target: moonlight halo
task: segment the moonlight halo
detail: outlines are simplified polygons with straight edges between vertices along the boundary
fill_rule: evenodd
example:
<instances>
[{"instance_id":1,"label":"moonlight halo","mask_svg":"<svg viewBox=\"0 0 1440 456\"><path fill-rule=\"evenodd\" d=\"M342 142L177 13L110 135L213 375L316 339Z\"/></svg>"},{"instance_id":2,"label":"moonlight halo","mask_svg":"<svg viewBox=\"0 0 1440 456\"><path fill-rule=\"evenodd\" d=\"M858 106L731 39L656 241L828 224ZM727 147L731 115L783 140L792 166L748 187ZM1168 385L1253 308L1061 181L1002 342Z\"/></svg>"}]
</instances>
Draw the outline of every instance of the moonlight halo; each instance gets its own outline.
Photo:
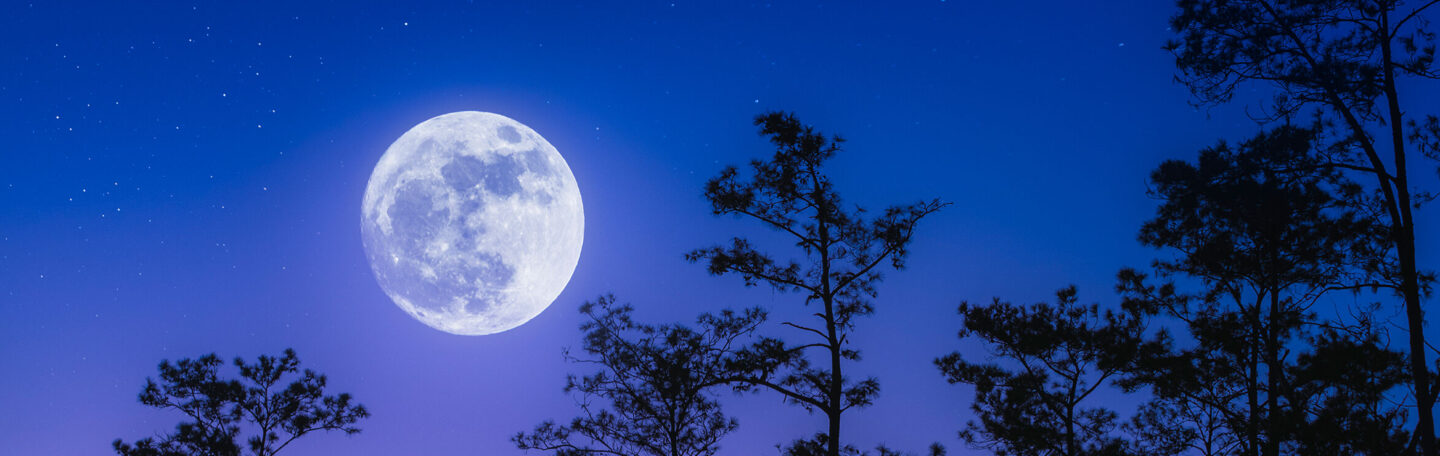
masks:
<instances>
[{"instance_id":1,"label":"moonlight halo","mask_svg":"<svg viewBox=\"0 0 1440 456\"><path fill-rule=\"evenodd\" d=\"M505 116L466 110L434 117L411 128L388 148L371 173L362 202L362 240L377 282L395 304L414 318L434 328L459 335L492 334L517 327L541 313L562 292L577 265L583 240L583 208L576 180L561 154L534 130Z\"/></svg>"}]
</instances>

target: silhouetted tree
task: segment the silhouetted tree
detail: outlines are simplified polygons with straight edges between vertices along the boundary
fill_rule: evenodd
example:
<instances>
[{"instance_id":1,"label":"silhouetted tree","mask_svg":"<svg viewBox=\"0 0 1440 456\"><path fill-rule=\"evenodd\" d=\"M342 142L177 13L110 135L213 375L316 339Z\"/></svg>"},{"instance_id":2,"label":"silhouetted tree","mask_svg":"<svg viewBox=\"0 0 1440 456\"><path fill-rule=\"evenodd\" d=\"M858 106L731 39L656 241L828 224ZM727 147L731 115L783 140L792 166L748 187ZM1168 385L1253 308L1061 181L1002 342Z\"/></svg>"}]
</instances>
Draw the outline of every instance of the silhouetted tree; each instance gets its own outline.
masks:
<instances>
[{"instance_id":1,"label":"silhouetted tree","mask_svg":"<svg viewBox=\"0 0 1440 456\"><path fill-rule=\"evenodd\" d=\"M1384 348L1381 340L1374 331L1341 331L1327 329L1311 339L1312 351L1299 355L1290 370L1291 385L1279 393L1286 396L1289 403L1307 405L1302 409L1290 409L1295 454L1311 456L1384 455L1409 454L1413 448L1407 448L1409 433L1405 432L1405 417L1403 408L1389 406L1390 396L1394 390L1405 386L1408 376L1404 355Z\"/></svg>"},{"instance_id":2,"label":"silhouetted tree","mask_svg":"<svg viewBox=\"0 0 1440 456\"><path fill-rule=\"evenodd\" d=\"M260 356L253 365L237 357L233 362L239 369L240 379L222 379L219 370L223 362L213 354L171 363L167 360L159 363L160 383L148 378L139 398L141 403L149 406L180 411L189 419L181 422L174 433L160 438L147 438L128 444L118 439L113 444L116 453L126 456L239 456L243 451L237 439L248 430L252 435L246 439L249 455L268 456L276 454L298 438L317 431L340 431L348 435L361 432L355 424L370 415L362 405L353 404L350 394L325 395L326 377L308 369L299 371L299 361L293 350L286 349L281 357ZM287 384L281 381L292 374L299 376Z\"/></svg>"},{"instance_id":3,"label":"silhouetted tree","mask_svg":"<svg viewBox=\"0 0 1440 456\"><path fill-rule=\"evenodd\" d=\"M1192 401L1184 396L1150 401L1144 404L1124 427L1133 437L1131 451L1137 455L1155 456L1185 454L1195 454L1201 456L1215 456L1235 454L1238 441L1226 430L1225 418L1218 410L1201 401ZM1213 397L1214 391L1207 392Z\"/></svg>"},{"instance_id":4,"label":"silhouetted tree","mask_svg":"<svg viewBox=\"0 0 1440 456\"><path fill-rule=\"evenodd\" d=\"M1155 218L1144 225L1139 239L1149 246L1173 248L1181 254L1175 260L1156 262L1161 273L1198 280L1205 290L1196 296L1177 295L1171 286L1159 290L1144 283L1145 276L1133 271L1121 272L1121 290L1130 296L1125 305L1145 314L1165 313L1183 321L1196 345L1177 352L1138 360L1132 381L1151 386L1163 400L1172 400L1175 407L1188 407L1189 429L1196 435L1213 435L1216 416L1230 434L1202 445L1217 451L1233 446L1239 454L1277 456L1285 448L1304 448L1309 444L1296 429L1315 426L1327 418L1317 410L1319 397L1289 394L1302 384L1292 353L1320 353L1339 354L1334 337L1309 338L1309 328L1336 323L1319 319L1308 307L1326 291L1352 287L1383 252L1379 227L1355 211L1359 187L1345 179L1336 168L1324 166L1325 158L1312 152L1313 131L1285 126L1259 135L1235 148L1222 144L1202 151L1196 163L1175 160L1164 163L1151 175L1155 194L1163 200ZM1323 382L1309 386L1331 392L1358 386L1352 384ZM1384 447L1352 448L1358 453L1385 454ZM1384 396L1365 397L1374 401L1349 405L1378 407ZM1361 343L1365 348L1382 354L1383 347ZM1349 329L1363 334L1365 328L1353 325Z\"/></svg>"},{"instance_id":5,"label":"silhouetted tree","mask_svg":"<svg viewBox=\"0 0 1440 456\"><path fill-rule=\"evenodd\" d=\"M519 433L511 439L520 449L549 451L558 456L593 454L673 456L710 456L719 451L719 440L738 426L735 420L725 416L709 389L724 384L728 372L723 370L732 347L765 319L765 312L755 308L738 314L727 310L718 315L704 314L697 320L698 331L679 325L648 325L631 320L632 305L617 305L611 295L583 304L580 311L590 319L581 325L587 358L566 357L576 363L597 365L602 370L583 377L568 376L565 391L575 394L583 414L564 426L548 420L529 433Z\"/></svg>"},{"instance_id":6,"label":"silhouetted tree","mask_svg":"<svg viewBox=\"0 0 1440 456\"><path fill-rule=\"evenodd\" d=\"M1142 447L1157 447L1165 449L1187 448L1202 456L1223 456L1247 454L1254 447L1238 429L1246 429L1247 411L1234 409L1234 404L1246 397L1245 382L1235 380L1245 366L1237 366L1224 356L1213 355L1205 350L1222 344L1212 342L1188 351L1176 349L1168 331L1162 329L1153 335L1149 343L1153 349L1134 357L1126 373L1117 383L1130 390L1149 387L1155 396L1127 425ZM1194 332L1208 326L1202 323L1191 329L1191 296L1177 293L1173 282L1158 286L1147 283L1147 276L1132 269L1120 271L1118 289L1124 296L1122 306L1128 312L1151 317L1162 309L1188 323L1186 330Z\"/></svg>"},{"instance_id":7,"label":"silhouetted tree","mask_svg":"<svg viewBox=\"0 0 1440 456\"><path fill-rule=\"evenodd\" d=\"M1407 161L1407 145L1434 157L1440 149L1440 127L1432 118L1423 125L1405 117L1397 74L1434 79L1434 36L1422 11L1440 2L1389 0L1178 0L1180 12L1170 20L1179 37L1167 46L1175 54L1181 80L1205 103L1227 102L1242 83L1252 81L1271 82L1278 92L1271 106L1273 117L1288 117L1302 109L1313 108L1327 122L1338 122L1350 133L1330 148L1337 153L1324 165L1369 174L1381 196L1373 202L1389 228L1389 243L1394 249L1396 268L1387 275L1389 283L1403 299L1409 334L1409 362L1417 409L1421 453L1437 456L1432 411L1435 397L1426 363L1422 301L1426 280L1416 263L1413 207L1427 197L1412 193Z\"/></svg>"},{"instance_id":8,"label":"silhouetted tree","mask_svg":"<svg viewBox=\"0 0 1440 456\"><path fill-rule=\"evenodd\" d=\"M825 454L827 450L828 438L826 434L820 433L809 439L798 439L785 446L776 445L782 456L816 456ZM844 445L840 450L840 454L847 456L907 456L910 454L888 448L883 445L877 446L872 453L850 445ZM946 449L938 443L932 443L925 454L929 456L946 456Z\"/></svg>"},{"instance_id":9,"label":"silhouetted tree","mask_svg":"<svg viewBox=\"0 0 1440 456\"><path fill-rule=\"evenodd\" d=\"M1117 435L1117 413L1098 404L1094 394L1118 376L1140 350L1145 350L1142 322L1127 313L1101 312L1097 305L1078 305L1074 286L1058 291L1056 304L1039 303L1023 307L996 299L986 307L962 303L958 310L964 320L960 338L974 337L986 342L991 356L1004 362L974 362L957 351L934 361L949 382L974 385L976 397L971 407L979 421L970 421L959 434L967 443L1000 456L1042 456L1121 455L1130 453L1126 441Z\"/></svg>"},{"instance_id":10,"label":"silhouetted tree","mask_svg":"<svg viewBox=\"0 0 1440 456\"><path fill-rule=\"evenodd\" d=\"M807 340L803 343L790 343L774 338L765 338L737 353L735 385L741 390L766 387L807 410L825 413L829 427L819 438L828 456L841 454L840 423L845 411L870 404L880 388L876 378L850 379L843 374L844 362L859 360L860 352L853 348L848 336L857 318L871 314L881 268L902 268L916 223L945 205L936 200L889 208L876 219L866 219L863 210L846 208L821 167L840 150L842 138L823 135L787 113L770 112L754 119L762 136L767 136L777 149L770 160L752 160L750 176L743 179L736 167L728 167L707 183L705 194L716 215L738 215L789 236L805 257L805 262L779 260L755 248L747 239L736 237L729 246L698 249L686 255L691 262L704 262L713 275L738 274L748 287L763 283L782 291L803 293L804 303L818 306L813 323L787 321L781 324L800 331Z\"/></svg>"},{"instance_id":11,"label":"silhouetted tree","mask_svg":"<svg viewBox=\"0 0 1440 456\"><path fill-rule=\"evenodd\" d=\"M1122 272L1122 292L1128 294L1127 304L1143 306L1160 305L1187 321L1188 337L1195 345L1176 349L1168 337L1150 343L1169 348L1148 352L1134 363L1120 383L1130 389L1150 388L1157 398L1127 425L1146 443L1179 444L1203 456L1254 455L1272 446L1278 454L1311 455L1374 455L1407 454L1404 408L1394 400L1397 388L1403 388L1408 377L1402 354L1386 349L1377 331L1366 322L1340 325L1332 321L1308 320L1283 349L1295 359L1283 358L1275 368L1281 385L1272 391L1256 372L1263 373L1271 367L1256 359L1265 348L1253 346L1252 322L1225 302L1175 294L1146 283L1146 277L1130 270ZM1311 328L1321 328L1312 336Z\"/></svg>"}]
</instances>

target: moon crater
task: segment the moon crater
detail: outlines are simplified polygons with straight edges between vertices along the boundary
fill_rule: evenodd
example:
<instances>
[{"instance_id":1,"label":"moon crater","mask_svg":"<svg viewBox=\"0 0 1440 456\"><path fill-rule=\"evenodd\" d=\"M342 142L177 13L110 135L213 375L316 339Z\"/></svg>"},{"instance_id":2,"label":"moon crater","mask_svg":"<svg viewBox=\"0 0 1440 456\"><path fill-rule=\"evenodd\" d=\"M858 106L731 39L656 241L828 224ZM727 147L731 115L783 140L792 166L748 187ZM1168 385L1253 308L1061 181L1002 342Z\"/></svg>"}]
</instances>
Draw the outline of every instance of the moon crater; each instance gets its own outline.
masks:
<instances>
[{"instance_id":1,"label":"moon crater","mask_svg":"<svg viewBox=\"0 0 1440 456\"><path fill-rule=\"evenodd\" d=\"M544 138L519 122L493 113L460 112L435 117L410 129L386 150L369 179L362 206L362 238L378 283L396 305L426 325L456 334L489 334L515 328L539 314L558 296L574 272L583 240L583 209L576 181L563 157Z\"/></svg>"}]
</instances>

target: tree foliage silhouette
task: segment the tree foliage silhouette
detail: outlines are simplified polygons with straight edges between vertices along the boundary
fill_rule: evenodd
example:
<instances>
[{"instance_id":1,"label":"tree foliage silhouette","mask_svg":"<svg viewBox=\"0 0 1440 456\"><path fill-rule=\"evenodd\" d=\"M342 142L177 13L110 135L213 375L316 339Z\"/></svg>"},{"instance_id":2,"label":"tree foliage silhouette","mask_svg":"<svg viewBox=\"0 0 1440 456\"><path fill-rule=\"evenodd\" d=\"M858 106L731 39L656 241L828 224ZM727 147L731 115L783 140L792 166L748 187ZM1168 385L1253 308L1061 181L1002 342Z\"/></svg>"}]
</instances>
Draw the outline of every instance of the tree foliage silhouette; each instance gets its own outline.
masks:
<instances>
[{"instance_id":1,"label":"tree foliage silhouette","mask_svg":"<svg viewBox=\"0 0 1440 456\"><path fill-rule=\"evenodd\" d=\"M1316 109L1323 121L1339 123L1349 133L1330 147L1335 152L1327 166L1363 173L1372 178L1380 196L1373 203L1387 225L1396 266L1388 278L1397 294L1403 298L1409 336L1409 364L1417 409L1417 431L1423 455L1437 456L1432 409L1435 399L1427 366L1421 296L1428 281L1416 264L1414 207L1427 197L1411 191L1407 146L1433 158L1440 154L1440 123L1432 116L1421 122L1406 117L1397 77L1408 76L1431 79L1440 77L1433 69L1435 45L1424 11L1440 2L1391 0L1178 0L1180 12L1171 18L1171 26L1180 36L1167 46L1175 55L1180 79L1205 103L1228 102L1243 83L1254 81L1272 84L1277 91L1270 111L1271 117L1286 119L1303 109Z\"/></svg>"},{"instance_id":2,"label":"tree foliage silhouette","mask_svg":"<svg viewBox=\"0 0 1440 456\"><path fill-rule=\"evenodd\" d=\"M1127 307L1149 315L1164 313L1183 321L1195 346L1139 360L1129 383L1147 385L1172 406L1188 408L1189 432L1211 439L1199 446L1215 454L1280 455L1283 449L1311 448L1315 436L1297 430L1321 427L1334 416L1324 411L1340 391L1371 390L1376 386L1342 382L1357 378L1325 377L1298 365L1294 353L1310 367L1336 361L1318 355L1338 356L1367 352L1375 359L1387 359L1367 320L1349 325L1319 318L1308 309L1327 291L1358 287L1369 269L1385 255L1383 227L1361 214L1360 189L1313 151L1314 131L1284 126L1258 135L1235 148L1225 144L1203 150L1195 163L1176 160L1165 162L1152 174L1153 193L1163 200L1155 217L1143 226L1139 240L1150 246L1174 249L1180 254L1172 261L1158 261L1156 267L1164 276L1181 276L1198 281L1204 290L1193 296L1178 294L1172 285L1153 287L1138 271L1121 272L1121 291L1128 295ZM1346 403L1356 425L1362 414L1368 426L1386 428L1395 410L1382 411L1385 393L1396 384L1380 382L1381 394ZM1389 454L1395 433L1388 433L1385 439L1371 439L1377 447L1347 447L1354 454ZM1355 365L1377 369L1367 373L1383 379L1392 366L1353 359ZM1333 328L1317 335L1311 330L1318 327ZM1346 438L1361 439L1361 435L1338 433Z\"/></svg>"},{"instance_id":3,"label":"tree foliage silhouette","mask_svg":"<svg viewBox=\"0 0 1440 456\"><path fill-rule=\"evenodd\" d=\"M1266 347L1255 345L1254 322L1225 302L1175 294L1169 284L1157 287L1146 283L1146 276L1127 269L1122 275L1129 305L1159 306L1187 321L1188 336L1196 345L1176 349L1166 336L1149 343L1167 348L1142 355L1119 383L1131 389L1149 388L1157 397L1132 420L1131 429L1145 443L1166 448L1187 448L1202 456L1252 455L1270 452L1299 455L1392 455L1413 453L1404 407L1395 402L1396 390L1404 387L1408 377L1403 354L1385 348L1380 332L1367 323L1340 325L1330 321L1307 320L1284 347L1296 356L1274 367L1280 386L1273 390L1259 375L1272 368L1258 360Z\"/></svg>"},{"instance_id":4,"label":"tree foliage silhouette","mask_svg":"<svg viewBox=\"0 0 1440 456\"><path fill-rule=\"evenodd\" d=\"M113 444L115 451L124 456L237 456L243 453L237 439L248 430L252 435L246 439L248 454L256 456L271 456L281 451L296 439L317 431L339 431L348 435L361 432L356 423L370 415L363 405L353 404L350 394L325 395L327 378L308 369L300 371L298 358L293 350L286 349L281 357L260 356L255 363L247 363L239 357L234 360L240 374L240 379L222 379L219 371L223 362L212 353L195 359L182 359L173 364L167 360L159 363L160 383L148 378L139 398L141 403L153 407L181 411L189 420L181 422L174 433L158 438L145 438L129 444L117 439ZM298 375L287 384L281 380Z\"/></svg>"},{"instance_id":5,"label":"tree foliage silhouette","mask_svg":"<svg viewBox=\"0 0 1440 456\"><path fill-rule=\"evenodd\" d=\"M777 445L781 456L808 456L823 455L827 451L828 439L827 434L820 433L808 439L798 439L785 446ZM852 445L843 445L839 453L846 456L910 456L910 454L881 445L877 446L872 452L863 450ZM946 449L938 443L932 443L927 449L925 454L929 456L946 456Z\"/></svg>"},{"instance_id":6,"label":"tree foliage silhouette","mask_svg":"<svg viewBox=\"0 0 1440 456\"><path fill-rule=\"evenodd\" d=\"M1312 350L1299 355L1290 370L1290 381L1286 390L1280 392L1290 404L1305 404L1303 408L1292 406L1288 438L1293 442L1294 454L1324 456L1413 454L1413 447L1407 444L1411 437L1406 430L1404 408L1390 406L1395 389L1404 387L1408 378L1404 354L1386 349L1376 332L1367 331L1357 334L1327 329L1310 339Z\"/></svg>"},{"instance_id":7,"label":"tree foliage silhouette","mask_svg":"<svg viewBox=\"0 0 1440 456\"><path fill-rule=\"evenodd\" d=\"M637 323L631 317L633 306L616 304L613 296L607 295L580 307L589 320L583 323L585 359L566 356L573 362L598 366L600 371L582 377L568 376L565 390L576 395L582 415L563 426L547 420L529 433L519 433L511 439L521 449L547 451L559 456L596 454L671 456L708 456L718 453L720 439L738 427L735 420L726 416L710 390L724 383L729 371L724 370L732 346L752 332L766 317L761 309L703 315L697 320L698 331L679 325L652 325Z\"/></svg>"},{"instance_id":8,"label":"tree foliage silhouette","mask_svg":"<svg viewBox=\"0 0 1440 456\"><path fill-rule=\"evenodd\" d=\"M713 275L739 275L748 287L763 283L780 291L803 293L805 304L819 306L811 323L788 321L781 323L802 333L805 343L789 343L777 338L765 338L737 352L733 368L738 372L735 385L741 390L760 388L772 390L808 411L819 411L827 417L828 427L815 441L823 441L824 454L838 456L844 448L839 435L842 415L848 410L871 404L880 387L875 378L853 379L844 375L844 362L859 360L860 354L848 338L857 318L873 313L872 303L883 267L902 268L914 228L921 219L945 206L937 200L890 208L874 219L867 219L862 209L847 210L822 167L841 150L842 138L824 135L787 113L771 112L758 116L754 122L777 149L769 160L753 160L747 178L731 165L707 183L705 193L715 214L741 216L788 236L805 256L805 263L781 260L758 249L744 237L734 238L729 245L694 250L685 257L691 262L704 262ZM799 440L792 451L814 447Z\"/></svg>"},{"instance_id":9,"label":"tree foliage silhouette","mask_svg":"<svg viewBox=\"0 0 1440 456\"><path fill-rule=\"evenodd\" d=\"M1045 456L1128 455L1128 443L1118 436L1118 414L1096 403L1095 393L1115 379L1146 344L1142 344L1143 322L1129 314L1099 311L1098 305L1079 305L1074 286L1057 291L1057 302L1020 306L996 299L985 307L963 302L958 310L964 320L960 338L975 337L985 342L992 356L1005 363L971 361L957 351L934 361L949 382L974 385L976 395L971 407L976 417L959 434L969 444L1001 456Z\"/></svg>"}]
</instances>

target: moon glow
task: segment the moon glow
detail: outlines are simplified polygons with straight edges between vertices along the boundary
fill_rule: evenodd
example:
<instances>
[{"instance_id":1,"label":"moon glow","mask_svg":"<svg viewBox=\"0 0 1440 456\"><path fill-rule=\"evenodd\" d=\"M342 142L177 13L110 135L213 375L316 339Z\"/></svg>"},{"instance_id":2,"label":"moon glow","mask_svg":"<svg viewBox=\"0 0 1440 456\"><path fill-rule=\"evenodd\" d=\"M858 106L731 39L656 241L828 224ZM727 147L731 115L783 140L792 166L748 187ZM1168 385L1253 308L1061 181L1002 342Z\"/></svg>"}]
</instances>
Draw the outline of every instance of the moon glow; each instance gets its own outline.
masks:
<instances>
[{"instance_id":1,"label":"moon glow","mask_svg":"<svg viewBox=\"0 0 1440 456\"><path fill-rule=\"evenodd\" d=\"M465 111L438 116L414 126L388 147L369 178L362 205L362 239L377 282L395 304L416 319L436 329L460 335L492 334L520 326L546 309L567 285L577 264L583 240L584 215L578 186L568 165L555 148L531 128L499 114Z\"/></svg>"}]
</instances>

